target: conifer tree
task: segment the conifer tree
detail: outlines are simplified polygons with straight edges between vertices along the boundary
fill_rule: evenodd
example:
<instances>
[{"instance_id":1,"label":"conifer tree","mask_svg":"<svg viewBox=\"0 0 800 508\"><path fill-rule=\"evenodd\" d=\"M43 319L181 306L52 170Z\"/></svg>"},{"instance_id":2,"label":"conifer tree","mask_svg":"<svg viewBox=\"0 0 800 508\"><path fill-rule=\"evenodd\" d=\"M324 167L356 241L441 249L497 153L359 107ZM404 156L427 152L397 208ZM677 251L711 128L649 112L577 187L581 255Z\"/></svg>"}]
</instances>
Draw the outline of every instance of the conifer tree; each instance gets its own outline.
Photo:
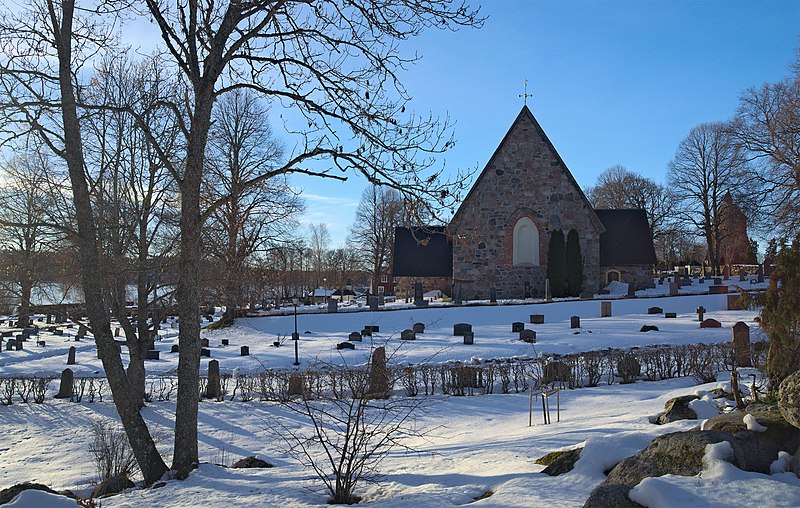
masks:
<instances>
[{"instance_id":1,"label":"conifer tree","mask_svg":"<svg viewBox=\"0 0 800 508\"><path fill-rule=\"evenodd\" d=\"M571 229L567 235L565 260L566 264L566 278L568 282L568 293L564 296L579 296L581 292L583 280L583 267L581 251L579 240L579 234L575 229Z\"/></svg>"},{"instance_id":2,"label":"conifer tree","mask_svg":"<svg viewBox=\"0 0 800 508\"><path fill-rule=\"evenodd\" d=\"M566 252L564 235L562 229L552 231L548 249L548 254L547 277L550 282L550 289L553 297L561 297L565 296L565 289L567 277Z\"/></svg>"}]
</instances>

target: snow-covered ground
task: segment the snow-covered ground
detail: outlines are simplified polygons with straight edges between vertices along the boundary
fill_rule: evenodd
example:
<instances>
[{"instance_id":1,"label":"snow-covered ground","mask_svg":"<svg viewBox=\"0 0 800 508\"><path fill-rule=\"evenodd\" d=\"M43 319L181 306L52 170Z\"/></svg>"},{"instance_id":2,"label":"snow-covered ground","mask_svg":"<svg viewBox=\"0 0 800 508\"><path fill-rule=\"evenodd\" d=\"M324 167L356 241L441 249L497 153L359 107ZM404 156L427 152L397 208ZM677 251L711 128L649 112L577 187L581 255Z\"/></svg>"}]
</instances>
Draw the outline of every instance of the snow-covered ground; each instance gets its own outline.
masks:
<instances>
[{"instance_id":1,"label":"snow-covered ground","mask_svg":"<svg viewBox=\"0 0 800 508\"><path fill-rule=\"evenodd\" d=\"M582 506L592 489L604 480L603 471L646 446L656 435L694 428L701 422L692 419L659 426L648 421L672 397L715 388L717 383L695 386L692 378L568 390L561 392L561 421L544 426L539 413L534 413L534 426L528 427L529 399L525 393L459 397L440 395L426 398L418 424L433 433L408 443L416 453L392 452L380 468L384 479L376 485L363 484L357 491L364 504L383 507L476 505L481 506ZM575 352L612 347L726 341L731 339L731 325L740 320L749 324L755 341L760 337L753 311L727 311L725 294L614 300L612 318L601 318L598 300L491 306L436 306L424 309L298 315L302 369L317 360L355 364L365 362L371 345L369 336L352 351L335 351L335 344L367 325L379 325L380 331L371 340L397 350L392 360L413 363ZM104 507L219 506L324 506L328 497L312 473L288 456L281 431L309 424L279 404L268 402L201 402L198 439L202 466L185 481L170 481L162 488L133 491L101 501ZM28 480L87 494L96 478L88 446L92 437L91 422L118 420L112 403L75 403L51 398L43 404L15 404L0 407L0 424L5 430L0 442L0 489ZM633 492L637 501L648 506L800 506L800 480L785 471L786 457L776 462L773 476L742 472L723 463L725 449L708 448L704 471L697 478L665 477L644 480ZM235 327L203 334L224 371L290 367L295 357L290 337L295 325L293 315L243 319ZM0 376L61 372L69 345L78 348L76 374L103 374L92 340L72 341L78 328L71 328L63 338L43 333L44 348L28 340L25 351L0 352ZM142 411L168 462L171 452L174 402L152 402ZM574 471L558 477L545 476L533 461L551 451L585 446ZM178 333L168 322L157 345L163 359L147 362L148 373L174 373L178 356L168 352ZM253 454L276 465L270 469L230 469L219 466ZM538 332L536 345L521 343L510 327L515 320ZM472 323L476 342L469 347L451 333L454 323ZM699 329L695 308L701 305L724 326L719 329ZM400 332L418 322L426 323L426 332L414 341L399 341ZM33 492L20 499L29 506L48 506L52 500ZM678 314L676 320L646 313L653 305ZM529 325L529 314L545 314L545 325ZM581 330L570 329L569 316L581 316ZM643 324L657 324L659 332L638 332ZM250 357L238 356L242 344L250 347ZM279 348L270 344L286 335L290 338Z\"/></svg>"}]
</instances>

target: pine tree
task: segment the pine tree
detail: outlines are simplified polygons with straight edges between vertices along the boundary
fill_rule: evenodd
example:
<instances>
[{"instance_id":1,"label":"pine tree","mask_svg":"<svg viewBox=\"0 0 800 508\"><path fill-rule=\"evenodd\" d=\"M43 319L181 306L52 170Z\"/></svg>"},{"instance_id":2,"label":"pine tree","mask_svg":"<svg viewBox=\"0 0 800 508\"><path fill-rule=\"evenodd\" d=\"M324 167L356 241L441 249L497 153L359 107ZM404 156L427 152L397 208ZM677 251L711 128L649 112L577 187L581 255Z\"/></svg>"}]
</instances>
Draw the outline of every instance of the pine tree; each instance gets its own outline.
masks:
<instances>
[{"instance_id":1,"label":"pine tree","mask_svg":"<svg viewBox=\"0 0 800 508\"><path fill-rule=\"evenodd\" d=\"M550 242L548 247L547 276L550 282L550 289L553 297L561 297L565 296L565 284L567 277L566 254L564 235L562 230L554 230L551 234Z\"/></svg>"},{"instance_id":2,"label":"pine tree","mask_svg":"<svg viewBox=\"0 0 800 508\"><path fill-rule=\"evenodd\" d=\"M579 234L575 229L571 229L567 235L565 260L566 264L566 277L568 284L569 294L564 296L579 296L581 292L583 280L583 267L580 243L579 242Z\"/></svg>"},{"instance_id":3,"label":"pine tree","mask_svg":"<svg viewBox=\"0 0 800 508\"><path fill-rule=\"evenodd\" d=\"M764 294L754 298L756 305L762 306L759 322L769 337L769 345L766 370L772 390L777 390L781 381L800 368L800 237L796 237L790 246L783 243L775 259L777 267L770 278L770 286Z\"/></svg>"}]
</instances>

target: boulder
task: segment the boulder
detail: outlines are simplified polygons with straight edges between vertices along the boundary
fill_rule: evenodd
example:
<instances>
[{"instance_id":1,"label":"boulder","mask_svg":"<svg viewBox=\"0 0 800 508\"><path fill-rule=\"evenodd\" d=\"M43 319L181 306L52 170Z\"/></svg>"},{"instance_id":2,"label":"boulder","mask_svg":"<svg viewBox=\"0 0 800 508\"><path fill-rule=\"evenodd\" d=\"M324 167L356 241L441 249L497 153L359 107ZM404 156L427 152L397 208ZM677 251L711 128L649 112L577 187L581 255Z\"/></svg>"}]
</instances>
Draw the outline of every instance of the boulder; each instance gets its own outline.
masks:
<instances>
[{"instance_id":1,"label":"boulder","mask_svg":"<svg viewBox=\"0 0 800 508\"><path fill-rule=\"evenodd\" d=\"M592 491L583 508L641 508L642 506L628 498L628 492L633 488L618 484L609 484L603 483Z\"/></svg>"},{"instance_id":2,"label":"boulder","mask_svg":"<svg viewBox=\"0 0 800 508\"><path fill-rule=\"evenodd\" d=\"M567 473L573 469L575 464L580 457L580 454L583 448L579 448L562 451L552 452L534 461L539 464L548 466L541 472L550 476L556 476Z\"/></svg>"},{"instance_id":3,"label":"boulder","mask_svg":"<svg viewBox=\"0 0 800 508\"><path fill-rule=\"evenodd\" d=\"M800 427L800 371L797 371L784 379L779 388L779 407L782 414L787 422L796 427Z\"/></svg>"},{"instance_id":4,"label":"boulder","mask_svg":"<svg viewBox=\"0 0 800 508\"><path fill-rule=\"evenodd\" d=\"M263 460L253 456L243 458L235 462L231 467L234 468L271 468L275 466Z\"/></svg>"},{"instance_id":5,"label":"boulder","mask_svg":"<svg viewBox=\"0 0 800 508\"><path fill-rule=\"evenodd\" d=\"M686 395L670 399L665 405L665 411L657 416L656 423L660 425L680 420L691 419L697 419L697 414L688 406L689 402L700 398L695 395Z\"/></svg>"},{"instance_id":6,"label":"boulder","mask_svg":"<svg viewBox=\"0 0 800 508\"><path fill-rule=\"evenodd\" d=\"M37 483L24 482L24 483L17 484L7 488L0 490L0 505L8 504L22 492L26 490L38 490L57 495L63 495L74 499L78 499L75 495L68 491L62 492L58 492L45 485Z\"/></svg>"},{"instance_id":7,"label":"boulder","mask_svg":"<svg viewBox=\"0 0 800 508\"><path fill-rule=\"evenodd\" d=\"M124 490L135 487L135 484L127 478L123 476L117 476L102 481L96 486L92 492L91 497L94 498L113 495L121 492Z\"/></svg>"}]
</instances>

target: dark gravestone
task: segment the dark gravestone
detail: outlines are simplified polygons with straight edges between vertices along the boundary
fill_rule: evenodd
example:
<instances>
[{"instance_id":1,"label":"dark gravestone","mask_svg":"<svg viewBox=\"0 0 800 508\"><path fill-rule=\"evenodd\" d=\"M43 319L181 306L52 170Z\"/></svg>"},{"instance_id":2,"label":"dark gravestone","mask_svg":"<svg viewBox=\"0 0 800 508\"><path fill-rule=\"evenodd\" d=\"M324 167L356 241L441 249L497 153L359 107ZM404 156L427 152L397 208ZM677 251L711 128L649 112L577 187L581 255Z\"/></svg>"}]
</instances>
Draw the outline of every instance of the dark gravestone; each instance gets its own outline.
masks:
<instances>
[{"instance_id":1,"label":"dark gravestone","mask_svg":"<svg viewBox=\"0 0 800 508\"><path fill-rule=\"evenodd\" d=\"M472 325L467 323L459 323L454 325L453 330L453 336L462 336L466 333L472 331Z\"/></svg>"},{"instance_id":2,"label":"dark gravestone","mask_svg":"<svg viewBox=\"0 0 800 508\"><path fill-rule=\"evenodd\" d=\"M743 322L736 322L732 328L732 342L734 358L737 366L740 367L751 367L752 365L750 354L750 335L749 326Z\"/></svg>"},{"instance_id":3,"label":"dark gravestone","mask_svg":"<svg viewBox=\"0 0 800 508\"><path fill-rule=\"evenodd\" d=\"M516 333L520 332L525 329L524 328L524 323L520 322L516 322L512 323L512 333Z\"/></svg>"},{"instance_id":4,"label":"dark gravestone","mask_svg":"<svg viewBox=\"0 0 800 508\"><path fill-rule=\"evenodd\" d=\"M700 323L700 328L721 328L721 324L719 321L710 318L705 320Z\"/></svg>"},{"instance_id":5,"label":"dark gravestone","mask_svg":"<svg viewBox=\"0 0 800 508\"><path fill-rule=\"evenodd\" d=\"M471 332L465 332L463 335L463 343L466 345L472 345L474 342L474 333L470 331Z\"/></svg>"},{"instance_id":6,"label":"dark gravestone","mask_svg":"<svg viewBox=\"0 0 800 508\"><path fill-rule=\"evenodd\" d=\"M385 304L385 297L383 294L379 294L377 299L378 301L378 306L384 306Z\"/></svg>"},{"instance_id":7,"label":"dark gravestone","mask_svg":"<svg viewBox=\"0 0 800 508\"><path fill-rule=\"evenodd\" d=\"M160 351L158 350L148 350L146 353L146 360L159 360L160 358Z\"/></svg>"},{"instance_id":8,"label":"dark gravestone","mask_svg":"<svg viewBox=\"0 0 800 508\"><path fill-rule=\"evenodd\" d=\"M424 295L422 285L420 282L414 282L414 304L417 306L425 306Z\"/></svg>"},{"instance_id":9,"label":"dark gravestone","mask_svg":"<svg viewBox=\"0 0 800 508\"><path fill-rule=\"evenodd\" d=\"M743 268L741 268L739 272L739 282L744 282L746 277L746 270Z\"/></svg>"},{"instance_id":10,"label":"dark gravestone","mask_svg":"<svg viewBox=\"0 0 800 508\"><path fill-rule=\"evenodd\" d=\"M363 335L358 332L351 332L348 337L349 342L350 341L354 341L361 342L362 340L362 336Z\"/></svg>"},{"instance_id":11,"label":"dark gravestone","mask_svg":"<svg viewBox=\"0 0 800 508\"><path fill-rule=\"evenodd\" d=\"M216 360L212 360L208 362L208 378L205 396L206 398L215 399L219 399L222 395L219 362Z\"/></svg>"},{"instance_id":12,"label":"dark gravestone","mask_svg":"<svg viewBox=\"0 0 800 508\"><path fill-rule=\"evenodd\" d=\"M703 306L698 306L696 310L696 312L698 316L698 321L703 321L706 310Z\"/></svg>"},{"instance_id":13,"label":"dark gravestone","mask_svg":"<svg viewBox=\"0 0 800 508\"><path fill-rule=\"evenodd\" d=\"M27 327L23 329L23 333L29 337L34 335L38 335L39 331L40 330L36 327Z\"/></svg>"},{"instance_id":14,"label":"dark gravestone","mask_svg":"<svg viewBox=\"0 0 800 508\"><path fill-rule=\"evenodd\" d=\"M372 354L371 363L369 374L368 397L373 398L389 398L390 380L389 370L387 369L386 360L385 348L382 346L375 349Z\"/></svg>"},{"instance_id":15,"label":"dark gravestone","mask_svg":"<svg viewBox=\"0 0 800 508\"><path fill-rule=\"evenodd\" d=\"M421 322L418 322L413 324L412 328L415 334L424 334L425 330L425 324Z\"/></svg>"},{"instance_id":16,"label":"dark gravestone","mask_svg":"<svg viewBox=\"0 0 800 508\"><path fill-rule=\"evenodd\" d=\"M205 338L204 338L202 339L201 340L201 347L208 347L209 345L209 339Z\"/></svg>"},{"instance_id":17,"label":"dark gravestone","mask_svg":"<svg viewBox=\"0 0 800 508\"><path fill-rule=\"evenodd\" d=\"M746 307L741 299L741 294L727 294L727 310L746 310Z\"/></svg>"},{"instance_id":18,"label":"dark gravestone","mask_svg":"<svg viewBox=\"0 0 800 508\"><path fill-rule=\"evenodd\" d=\"M663 309L659 307L651 307L649 308L648 309L648 314L652 315L653 314L661 314L663 313Z\"/></svg>"},{"instance_id":19,"label":"dark gravestone","mask_svg":"<svg viewBox=\"0 0 800 508\"><path fill-rule=\"evenodd\" d=\"M6 344L6 351L12 351L16 349L16 341L13 339L9 339Z\"/></svg>"},{"instance_id":20,"label":"dark gravestone","mask_svg":"<svg viewBox=\"0 0 800 508\"><path fill-rule=\"evenodd\" d=\"M47 314L46 319L46 323L48 324L52 324L52 316L51 314Z\"/></svg>"},{"instance_id":21,"label":"dark gravestone","mask_svg":"<svg viewBox=\"0 0 800 508\"><path fill-rule=\"evenodd\" d=\"M664 314L665 318L677 318L677 313L673 312L668 312Z\"/></svg>"},{"instance_id":22,"label":"dark gravestone","mask_svg":"<svg viewBox=\"0 0 800 508\"><path fill-rule=\"evenodd\" d=\"M659 331L658 327L653 325L643 325L640 330L640 332Z\"/></svg>"},{"instance_id":23,"label":"dark gravestone","mask_svg":"<svg viewBox=\"0 0 800 508\"><path fill-rule=\"evenodd\" d=\"M455 282L454 285L454 291L453 303L456 305L461 305L463 300L462 293L462 287L460 282Z\"/></svg>"},{"instance_id":24,"label":"dark gravestone","mask_svg":"<svg viewBox=\"0 0 800 508\"><path fill-rule=\"evenodd\" d=\"M46 341L44 340L37 340L37 346L41 347L45 347L46 345Z\"/></svg>"},{"instance_id":25,"label":"dark gravestone","mask_svg":"<svg viewBox=\"0 0 800 508\"><path fill-rule=\"evenodd\" d=\"M725 265L723 269L723 278L724 280L728 280L730 279L731 271L730 265Z\"/></svg>"},{"instance_id":26,"label":"dark gravestone","mask_svg":"<svg viewBox=\"0 0 800 508\"><path fill-rule=\"evenodd\" d=\"M304 395L303 377L298 373L292 373L289 379L288 388L288 395L291 396Z\"/></svg>"},{"instance_id":27,"label":"dark gravestone","mask_svg":"<svg viewBox=\"0 0 800 508\"><path fill-rule=\"evenodd\" d=\"M497 295L496 288L492 287L491 287L489 292L490 296L490 303L493 304L497 304Z\"/></svg>"},{"instance_id":28,"label":"dark gravestone","mask_svg":"<svg viewBox=\"0 0 800 508\"><path fill-rule=\"evenodd\" d=\"M414 331L410 329L406 329L401 332L401 340L414 340L416 339L416 335Z\"/></svg>"},{"instance_id":29,"label":"dark gravestone","mask_svg":"<svg viewBox=\"0 0 800 508\"><path fill-rule=\"evenodd\" d=\"M12 331L2 331L1 335L3 336L1 337L12 337L14 332Z\"/></svg>"},{"instance_id":30,"label":"dark gravestone","mask_svg":"<svg viewBox=\"0 0 800 508\"><path fill-rule=\"evenodd\" d=\"M628 282L627 292L627 296L630 297L635 297L636 288L634 283L632 282Z\"/></svg>"},{"instance_id":31,"label":"dark gravestone","mask_svg":"<svg viewBox=\"0 0 800 508\"><path fill-rule=\"evenodd\" d=\"M601 303L600 301L601 307L601 318L610 317L612 316L612 302L608 301L602 301Z\"/></svg>"},{"instance_id":32,"label":"dark gravestone","mask_svg":"<svg viewBox=\"0 0 800 508\"><path fill-rule=\"evenodd\" d=\"M377 297L373 296L369 296L368 299L368 304L371 311L375 311L379 310L379 302Z\"/></svg>"},{"instance_id":33,"label":"dark gravestone","mask_svg":"<svg viewBox=\"0 0 800 508\"><path fill-rule=\"evenodd\" d=\"M361 334L363 336L372 336L372 332L371 328L365 327L366 328L362 329Z\"/></svg>"},{"instance_id":34,"label":"dark gravestone","mask_svg":"<svg viewBox=\"0 0 800 508\"><path fill-rule=\"evenodd\" d=\"M221 345L226 346L230 345L230 343L229 339L221 339Z\"/></svg>"},{"instance_id":35,"label":"dark gravestone","mask_svg":"<svg viewBox=\"0 0 800 508\"><path fill-rule=\"evenodd\" d=\"M545 320L545 316L541 314L531 314L530 317L530 323L533 324L544 324Z\"/></svg>"},{"instance_id":36,"label":"dark gravestone","mask_svg":"<svg viewBox=\"0 0 800 508\"><path fill-rule=\"evenodd\" d=\"M23 341L17 340L14 341L16 351L20 351L24 349L23 344L24 344Z\"/></svg>"},{"instance_id":37,"label":"dark gravestone","mask_svg":"<svg viewBox=\"0 0 800 508\"><path fill-rule=\"evenodd\" d=\"M366 325L365 328L366 329L370 330L370 335L374 333L379 333L380 331L380 327L377 325Z\"/></svg>"},{"instance_id":38,"label":"dark gravestone","mask_svg":"<svg viewBox=\"0 0 800 508\"><path fill-rule=\"evenodd\" d=\"M70 398L74 396L74 374L71 369L67 368L62 371L60 380L59 391L55 396L55 398Z\"/></svg>"},{"instance_id":39,"label":"dark gravestone","mask_svg":"<svg viewBox=\"0 0 800 508\"><path fill-rule=\"evenodd\" d=\"M669 295L672 296L677 296L679 293L679 286L676 282L673 282L669 283Z\"/></svg>"},{"instance_id":40,"label":"dark gravestone","mask_svg":"<svg viewBox=\"0 0 800 508\"><path fill-rule=\"evenodd\" d=\"M351 342L341 342L336 345L337 350L353 350L355 349L355 345Z\"/></svg>"},{"instance_id":41,"label":"dark gravestone","mask_svg":"<svg viewBox=\"0 0 800 508\"><path fill-rule=\"evenodd\" d=\"M171 348L170 353L179 353L179 345L175 344L176 345L172 345Z\"/></svg>"},{"instance_id":42,"label":"dark gravestone","mask_svg":"<svg viewBox=\"0 0 800 508\"><path fill-rule=\"evenodd\" d=\"M76 337L79 338L83 338L87 334L88 330L86 326L80 323Z\"/></svg>"},{"instance_id":43,"label":"dark gravestone","mask_svg":"<svg viewBox=\"0 0 800 508\"><path fill-rule=\"evenodd\" d=\"M240 351L240 356L249 356L249 346L241 346Z\"/></svg>"},{"instance_id":44,"label":"dark gravestone","mask_svg":"<svg viewBox=\"0 0 800 508\"><path fill-rule=\"evenodd\" d=\"M519 331L519 340L528 343L536 343L536 331L524 329Z\"/></svg>"},{"instance_id":45,"label":"dark gravestone","mask_svg":"<svg viewBox=\"0 0 800 508\"><path fill-rule=\"evenodd\" d=\"M338 309L338 299L330 298L327 303L327 312L330 313L337 313Z\"/></svg>"},{"instance_id":46,"label":"dark gravestone","mask_svg":"<svg viewBox=\"0 0 800 508\"><path fill-rule=\"evenodd\" d=\"M211 357L211 353L210 349L205 348L201 348L200 356L203 357Z\"/></svg>"},{"instance_id":47,"label":"dark gravestone","mask_svg":"<svg viewBox=\"0 0 800 508\"><path fill-rule=\"evenodd\" d=\"M716 277L717 278L713 278L713 284L716 285L722 285L722 278Z\"/></svg>"},{"instance_id":48,"label":"dark gravestone","mask_svg":"<svg viewBox=\"0 0 800 508\"><path fill-rule=\"evenodd\" d=\"M709 286L709 293L712 294L727 294L728 292L728 286L726 285L713 285Z\"/></svg>"},{"instance_id":49,"label":"dark gravestone","mask_svg":"<svg viewBox=\"0 0 800 508\"><path fill-rule=\"evenodd\" d=\"M578 316L571 316L570 321L570 328L572 329L579 328L581 327L580 322L580 317Z\"/></svg>"}]
</instances>

